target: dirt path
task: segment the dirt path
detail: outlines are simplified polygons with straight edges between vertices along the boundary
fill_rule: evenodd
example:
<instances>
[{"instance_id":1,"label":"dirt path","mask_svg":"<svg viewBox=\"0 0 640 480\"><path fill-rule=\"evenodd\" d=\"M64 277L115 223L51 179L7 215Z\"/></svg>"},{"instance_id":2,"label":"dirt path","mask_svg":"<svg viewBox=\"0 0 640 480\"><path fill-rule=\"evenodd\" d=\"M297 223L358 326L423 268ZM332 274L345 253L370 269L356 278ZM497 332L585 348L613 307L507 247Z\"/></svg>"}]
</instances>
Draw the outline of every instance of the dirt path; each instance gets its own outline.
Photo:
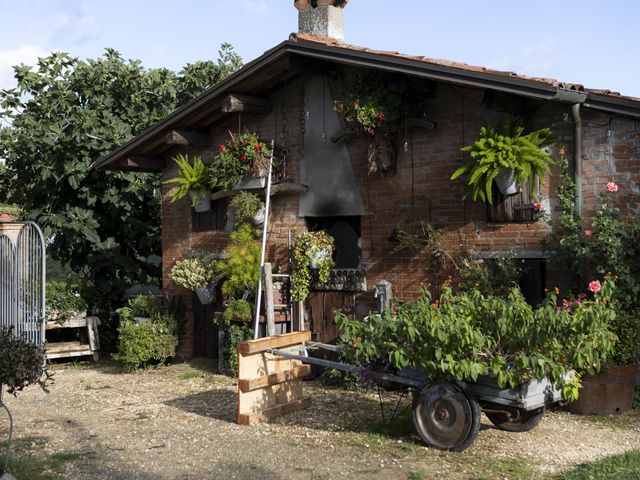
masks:
<instances>
[{"instance_id":1,"label":"dirt path","mask_svg":"<svg viewBox=\"0 0 640 480\"><path fill-rule=\"evenodd\" d=\"M430 450L420 444L406 419L389 428L381 424L377 395L324 387L316 381L304 386L313 399L311 408L251 428L234 424L236 411L235 388L231 379L209 373L203 366L178 365L145 372L122 374L112 364L86 367L57 367L50 395L31 387L16 399L7 397L7 403L14 415L20 452L42 457L67 458L60 468L67 479L312 479L357 478L377 479L476 478L542 478L554 472L608 455L640 447L640 412L605 418L573 416L561 411L549 413L532 433L516 434L497 431L484 417L482 429L473 447L460 454Z\"/></svg>"}]
</instances>

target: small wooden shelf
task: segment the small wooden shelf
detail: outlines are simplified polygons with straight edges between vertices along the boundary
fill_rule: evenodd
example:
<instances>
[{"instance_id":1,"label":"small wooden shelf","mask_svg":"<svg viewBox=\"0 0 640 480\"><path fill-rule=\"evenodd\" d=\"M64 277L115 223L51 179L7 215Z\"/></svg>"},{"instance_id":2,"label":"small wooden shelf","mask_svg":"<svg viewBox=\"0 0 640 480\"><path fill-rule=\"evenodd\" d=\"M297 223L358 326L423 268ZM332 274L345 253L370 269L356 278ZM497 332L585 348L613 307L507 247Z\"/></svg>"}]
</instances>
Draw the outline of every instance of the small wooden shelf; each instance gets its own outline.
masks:
<instances>
[{"instance_id":1,"label":"small wooden shelf","mask_svg":"<svg viewBox=\"0 0 640 480\"><path fill-rule=\"evenodd\" d=\"M77 329L79 334L80 340L76 341L66 341L51 343L47 342L46 347L46 354L48 359L64 358L80 356L92 356L94 361L98 361L100 345L99 346L98 327L100 320L96 317L87 317L85 313L74 317L61 324L54 322L47 322L45 326L45 331L51 331L63 329Z\"/></svg>"},{"instance_id":2,"label":"small wooden shelf","mask_svg":"<svg viewBox=\"0 0 640 480\"><path fill-rule=\"evenodd\" d=\"M283 182L281 183L272 184L271 189L271 196L287 193L303 193L309 190L309 186L291 182ZM244 190L223 190L212 193L211 198L212 202L220 199L234 196ZM264 193L267 189L264 187L248 189L245 190L248 191Z\"/></svg>"}]
</instances>

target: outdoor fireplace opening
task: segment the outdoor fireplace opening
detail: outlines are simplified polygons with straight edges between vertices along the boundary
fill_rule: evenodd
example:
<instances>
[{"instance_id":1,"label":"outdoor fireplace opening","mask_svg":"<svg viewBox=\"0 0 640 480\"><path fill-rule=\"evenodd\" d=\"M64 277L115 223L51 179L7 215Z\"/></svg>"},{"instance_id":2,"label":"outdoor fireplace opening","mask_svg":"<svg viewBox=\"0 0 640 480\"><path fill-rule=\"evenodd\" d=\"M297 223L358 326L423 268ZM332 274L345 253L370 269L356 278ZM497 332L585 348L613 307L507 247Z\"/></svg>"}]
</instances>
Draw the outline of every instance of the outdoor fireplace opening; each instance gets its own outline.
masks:
<instances>
[{"instance_id":1,"label":"outdoor fireplace opening","mask_svg":"<svg viewBox=\"0 0 640 480\"><path fill-rule=\"evenodd\" d=\"M307 218L307 225L310 231L324 231L333 237L335 246L334 253L335 269L351 269L360 268L361 264L361 216L345 216L343 217L317 217Z\"/></svg>"}]
</instances>

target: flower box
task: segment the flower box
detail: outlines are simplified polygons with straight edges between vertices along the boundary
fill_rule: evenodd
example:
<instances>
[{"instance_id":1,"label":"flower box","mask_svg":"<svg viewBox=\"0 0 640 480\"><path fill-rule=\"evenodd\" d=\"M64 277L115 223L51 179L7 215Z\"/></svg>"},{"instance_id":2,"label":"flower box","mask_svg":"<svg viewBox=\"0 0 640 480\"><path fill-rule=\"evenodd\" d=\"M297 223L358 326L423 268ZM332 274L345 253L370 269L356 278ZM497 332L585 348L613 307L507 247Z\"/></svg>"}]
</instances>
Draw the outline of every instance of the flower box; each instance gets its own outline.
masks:
<instances>
[{"instance_id":1,"label":"flower box","mask_svg":"<svg viewBox=\"0 0 640 480\"><path fill-rule=\"evenodd\" d=\"M236 183L232 186L232 190L260 189L266 187L266 176L254 177L256 176L243 176L242 180Z\"/></svg>"}]
</instances>

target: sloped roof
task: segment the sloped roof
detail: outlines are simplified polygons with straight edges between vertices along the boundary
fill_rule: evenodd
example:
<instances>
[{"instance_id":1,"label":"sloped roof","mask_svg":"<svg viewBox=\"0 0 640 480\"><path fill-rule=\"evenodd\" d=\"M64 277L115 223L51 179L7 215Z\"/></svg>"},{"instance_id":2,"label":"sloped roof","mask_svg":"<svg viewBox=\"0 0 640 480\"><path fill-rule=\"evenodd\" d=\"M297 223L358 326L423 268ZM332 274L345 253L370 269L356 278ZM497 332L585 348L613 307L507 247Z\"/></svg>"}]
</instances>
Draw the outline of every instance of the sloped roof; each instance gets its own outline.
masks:
<instances>
[{"instance_id":1,"label":"sloped roof","mask_svg":"<svg viewBox=\"0 0 640 480\"><path fill-rule=\"evenodd\" d=\"M398 52L374 50L323 37L297 33L256 59L246 64L241 69L207 90L160 121L153 125L107 156L95 162L94 167L101 169L129 169L125 161L132 156L157 155L161 150L164 136L172 130L198 127L202 128L203 112L214 112L217 105L226 94L258 88L250 82L256 75L271 71L271 75L286 75L288 68L282 61L294 56L328 61L341 64L391 71L443 82L479 88L487 88L527 97L575 104L580 103L586 107L640 119L640 99L601 89L589 89L580 84L566 83L554 79L521 75L507 71L502 71L445 60L403 54Z\"/></svg>"}]
</instances>

